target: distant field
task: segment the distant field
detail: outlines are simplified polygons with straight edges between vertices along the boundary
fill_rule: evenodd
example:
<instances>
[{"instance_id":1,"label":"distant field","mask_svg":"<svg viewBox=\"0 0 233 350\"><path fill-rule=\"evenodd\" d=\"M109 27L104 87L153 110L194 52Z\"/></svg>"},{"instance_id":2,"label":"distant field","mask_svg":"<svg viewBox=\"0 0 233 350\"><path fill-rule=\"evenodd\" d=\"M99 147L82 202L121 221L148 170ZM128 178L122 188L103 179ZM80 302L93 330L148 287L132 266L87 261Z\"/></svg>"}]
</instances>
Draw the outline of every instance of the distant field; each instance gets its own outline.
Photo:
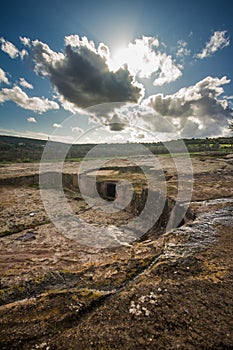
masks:
<instances>
[{"instance_id":1,"label":"distant field","mask_svg":"<svg viewBox=\"0 0 233 350\"><path fill-rule=\"evenodd\" d=\"M40 162L47 141L34 139L22 138L7 136L0 136L0 163L31 162ZM214 156L227 154L233 151L233 137L220 137L222 138L208 139L185 139L183 140L191 156L200 155L209 155ZM51 154L50 161L56 160L54 161L62 160L64 147L68 150L66 158L66 161L80 161L96 144L80 144L70 145L49 141L50 151ZM149 149L153 154L160 155L170 154L169 150L171 150L172 156L182 155L184 153L183 144L181 144L180 140L175 140L164 143L142 143L142 145ZM103 150L104 157L112 156L114 153L119 155L119 151L122 156L133 155L135 154L135 148L137 144L133 143L127 143L125 144L101 144L98 149L101 154L101 147ZM115 151L117 147L117 153Z\"/></svg>"}]
</instances>

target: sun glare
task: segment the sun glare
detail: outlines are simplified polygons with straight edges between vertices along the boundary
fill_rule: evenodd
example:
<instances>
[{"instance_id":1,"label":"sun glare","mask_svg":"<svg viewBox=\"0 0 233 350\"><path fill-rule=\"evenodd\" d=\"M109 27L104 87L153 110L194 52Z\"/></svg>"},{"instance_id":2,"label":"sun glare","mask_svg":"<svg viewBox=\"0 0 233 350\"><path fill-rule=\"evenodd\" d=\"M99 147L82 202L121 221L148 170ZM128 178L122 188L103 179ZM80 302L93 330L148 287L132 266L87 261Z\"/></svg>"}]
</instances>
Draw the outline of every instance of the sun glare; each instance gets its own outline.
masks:
<instances>
[{"instance_id":1,"label":"sun glare","mask_svg":"<svg viewBox=\"0 0 233 350\"><path fill-rule=\"evenodd\" d=\"M151 46L146 42L145 38L142 40L137 40L134 44L130 43L127 47L122 47L116 50L113 55L112 58L111 66L114 71L122 67L126 64L129 70L133 75L137 75L142 78L149 78L153 72L157 70L159 66L159 55L155 53Z\"/></svg>"},{"instance_id":2,"label":"sun glare","mask_svg":"<svg viewBox=\"0 0 233 350\"><path fill-rule=\"evenodd\" d=\"M144 69L145 65L144 58L143 60L142 54L139 49L139 47L135 46L131 45L133 46L124 47L117 49L112 58L112 66L114 70L116 70L124 66L126 64L129 70L131 74L136 74L139 72Z\"/></svg>"},{"instance_id":3,"label":"sun glare","mask_svg":"<svg viewBox=\"0 0 233 350\"><path fill-rule=\"evenodd\" d=\"M120 47L122 48L117 49L113 55L112 60L113 69L116 70L117 70L125 64L132 66L131 65L132 60L133 62L133 58L131 53L127 47Z\"/></svg>"}]
</instances>

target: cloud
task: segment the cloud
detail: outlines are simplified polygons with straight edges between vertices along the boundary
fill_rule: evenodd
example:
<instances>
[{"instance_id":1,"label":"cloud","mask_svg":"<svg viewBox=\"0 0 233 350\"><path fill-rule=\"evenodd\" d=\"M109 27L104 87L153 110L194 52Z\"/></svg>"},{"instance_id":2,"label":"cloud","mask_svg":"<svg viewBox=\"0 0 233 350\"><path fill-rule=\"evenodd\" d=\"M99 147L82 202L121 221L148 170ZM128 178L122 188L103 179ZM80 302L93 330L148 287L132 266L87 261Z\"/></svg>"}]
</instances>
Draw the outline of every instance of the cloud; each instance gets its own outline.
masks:
<instances>
[{"instance_id":1,"label":"cloud","mask_svg":"<svg viewBox=\"0 0 233 350\"><path fill-rule=\"evenodd\" d=\"M157 50L160 43L156 37L148 37L144 36L140 39L137 39L125 49L126 56L123 55L123 62L117 67L113 63L108 46L103 43L96 47L93 41L89 41L85 36L81 38L77 35L65 36L65 48L63 52L55 52L46 44L38 40L31 41L28 37L20 37L21 43L30 48L34 64L34 70L37 75L49 78L57 95L57 99L65 110L68 110L73 113L78 113L81 109L100 104L112 102L133 103L138 102L143 98L145 91L143 85L137 82L136 78L154 78L153 84L159 86L177 80L182 74L182 66L176 64L172 57ZM11 43L1 37L2 47L13 58L19 56L23 57L24 51L20 51ZM21 77L19 84L26 88L33 88L33 86ZM6 100L6 94L14 92L1 91L1 99ZM18 94L22 94L22 90L14 91ZM54 104L55 102L49 101Z\"/></svg>"},{"instance_id":2,"label":"cloud","mask_svg":"<svg viewBox=\"0 0 233 350\"><path fill-rule=\"evenodd\" d=\"M182 40L179 40L178 43L178 49L176 54L178 58L179 57L183 58L185 56L189 56L191 54L191 50L187 49L187 47L188 43Z\"/></svg>"},{"instance_id":3,"label":"cloud","mask_svg":"<svg viewBox=\"0 0 233 350\"><path fill-rule=\"evenodd\" d=\"M57 123L54 123L53 126L55 128L62 128L62 125Z\"/></svg>"},{"instance_id":4,"label":"cloud","mask_svg":"<svg viewBox=\"0 0 233 350\"><path fill-rule=\"evenodd\" d=\"M20 51L19 50L19 55L22 60L24 57L25 56L29 55L28 54L28 52L24 49Z\"/></svg>"},{"instance_id":5,"label":"cloud","mask_svg":"<svg viewBox=\"0 0 233 350\"><path fill-rule=\"evenodd\" d=\"M176 94L164 96L163 94L159 94L151 96L146 100L144 100L143 105L151 108L154 113L154 116L147 119L148 113L142 114L141 117L147 126L147 127L156 132L158 125L158 118L164 118L164 123L161 120L160 127L167 122L175 127L177 133L183 137L196 137L217 136L222 135L227 124L232 119L233 111L229 106L226 99L220 99L219 97L224 91L222 85L226 84L230 82L226 77L219 78L207 77L206 78L196 84L196 85L180 89Z\"/></svg>"},{"instance_id":6,"label":"cloud","mask_svg":"<svg viewBox=\"0 0 233 350\"><path fill-rule=\"evenodd\" d=\"M24 56L28 54L28 53L24 48L22 51L18 50L14 44L6 40L2 37L0 38L1 46L1 50L6 53L13 59L19 56L20 56L21 60L22 58L23 60Z\"/></svg>"},{"instance_id":7,"label":"cloud","mask_svg":"<svg viewBox=\"0 0 233 350\"><path fill-rule=\"evenodd\" d=\"M34 118L36 117L31 117L33 116L29 117L28 116L27 121L30 123L37 123L36 119Z\"/></svg>"},{"instance_id":8,"label":"cloud","mask_svg":"<svg viewBox=\"0 0 233 350\"><path fill-rule=\"evenodd\" d=\"M21 137L26 137L36 139L42 139L47 141L49 137L49 135L45 133L39 132L27 131L29 130L21 131L13 129L10 129L0 128L0 131L1 135L5 135Z\"/></svg>"},{"instance_id":9,"label":"cloud","mask_svg":"<svg viewBox=\"0 0 233 350\"><path fill-rule=\"evenodd\" d=\"M19 55L19 51L15 46L15 45L8 41L7 41L2 37L0 38L1 46L2 51L3 51L9 55L12 59L17 57Z\"/></svg>"},{"instance_id":10,"label":"cloud","mask_svg":"<svg viewBox=\"0 0 233 350\"><path fill-rule=\"evenodd\" d=\"M136 39L133 43L129 43L127 47L118 51L113 58L111 64L113 68L120 67L124 66L126 64L131 74L132 74L141 78L145 78L156 77L153 84L160 86L169 83L178 79L182 74L181 69L182 67L177 65L170 55L168 55L157 50L159 43L158 39L155 37L150 37L144 36L140 39Z\"/></svg>"},{"instance_id":11,"label":"cloud","mask_svg":"<svg viewBox=\"0 0 233 350\"><path fill-rule=\"evenodd\" d=\"M113 57L110 63L114 69L118 69L126 64L131 74L136 75L141 78L148 78L159 69L159 58L157 52L154 51L154 48L158 46L159 42L157 38L153 37L148 37L144 36L140 39L135 39L134 43L129 43L127 47L119 50L116 53Z\"/></svg>"},{"instance_id":12,"label":"cloud","mask_svg":"<svg viewBox=\"0 0 233 350\"><path fill-rule=\"evenodd\" d=\"M33 48L33 56L35 64L35 72L43 76L48 76L53 86L59 95L61 95L64 99L78 107L85 108L93 105L107 102L124 101L128 101L137 102L143 96L144 92L142 85L137 83L127 68L121 68L116 71L111 71L109 67L105 56L99 54L95 47L93 42L89 42L85 37L81 39L77 36L66 37L66 45L64 53L57 53L51 50L49 46L37 40L32 42ZM103 51L103 44L101 51Z\"/></svg>"},{"instance_id":13,"label":"cloud","mask_svg":"<svg viewBox=\"0 0 233 350\"><path fill-rule=\"evenodd\" d=\"M19 84L23 87L30 89L33 89L33 85L27 82L24 78L20 78L20 80Z\"/></svg>"},{"instance_id":14,"label":"cloud","mask_svg":"<svg viewBox=\"0 0 233 350\"><path fill-rule=\"evenodd\" d=\"M47 111L48 110L59 109L59 105L55 102L47 99L48 98L30 97L19 87L15 85L12 89L4 88L0 91L0 103L2 103L8 101L12 101L22 108L27 110L31 110L38 113L42 113Z\"/></svg>"},{"instance_id":15,"label":"cloud","mask_svg":"<svg viewBox=\"0 0 233 350\"><path fill-rule=\"evenodd\" d=\"M30 130L21 131L13 129L8 129L0 128L0 131L1 135L5 135L21 137L25 137L35 139L41 139L47 141L54 141L68 143L72 143L76 140L75 139L73 136L67 135L60 135L48 134L41 132L34 132Z\"/></svg>"},{"instance_id":16,"label":"cloud","mask_svg":"<svg viewBox=\"0 0 233 350\"><path fill-rule=\"evenodd\" d=\"M227 37L227 31L215 31L213 35L210 38L209 42L207 42L205 47L202 51L202 52L197 54L196 57L202 59L208 57L212 55L217 51L224 48L225 47L230 45L230 40L228 35Z\"/></svg>"},{"instance_id":17,"label":"cloud","mask_svg":"<svg viewBox=\"0 0 233 350\"><path fill-rule=\"evenodd\" d=\"M73 127L71 128L72 132L73 132L81 134L85 131L81 128L79 127Z\"/></svg>"},{"instance_id":18,"label":"cloud","mask_svg":"<svg viewBox=\"0 0 233 350\"><path fill-rule=\"evenodd\" d=\"M20 35L20 40L23 45L26 46L30 47L31 45L31 40L30 39L26 37L21 37Z\"/></svg>"},{"instance_id":19,"label":"cloud","mask_svg":"<svg viewBox=\"0 0 233 350\"><path fill-rule=\"evenodd\" d=\"M10 84L5 72L4 71L4 70L0 68L0 84L2 82L8 85Z\"/></svg>"},{"instance_id":20,"label":"cloud","mask_svg":"<svg viewBox=\"0 0 233 350\"><path fill-rule=\"evenodd\" d=\"M131 113L130 109L133 109L135 104L118 102L116 103L107 103L91 107L86 110L90 125L91 124L98 124L102 125L108 129L114 131L120 131L124 129L131 121ZM138 104L135 105L138 106Z\"/></svg>"},{"instance_id":21,"label":"cloud","mask_svg":"<svg viewBox=\"0 0 233 350\"><path fill-rule=\"evenodd\" d=\"M173 61L171 56L167 56L164 52L163 54L160 54L160 64L159 73L158 77L154 80L153 85L157 86L161 86L167 83L170 83L176 80L180 77L182 76L181 68L183 68L181 66L177 66Z\"/></svg>"}]
</instances>

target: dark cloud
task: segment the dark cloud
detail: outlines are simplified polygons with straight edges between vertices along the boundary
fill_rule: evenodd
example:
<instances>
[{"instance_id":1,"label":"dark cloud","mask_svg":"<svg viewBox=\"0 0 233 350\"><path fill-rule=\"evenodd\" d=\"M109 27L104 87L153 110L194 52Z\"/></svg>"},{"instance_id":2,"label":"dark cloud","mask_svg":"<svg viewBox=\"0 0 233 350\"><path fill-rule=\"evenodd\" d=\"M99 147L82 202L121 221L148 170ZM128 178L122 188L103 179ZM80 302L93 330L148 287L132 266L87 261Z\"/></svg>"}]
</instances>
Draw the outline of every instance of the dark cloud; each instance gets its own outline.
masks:
<instances>
[{"instance_id":1,"label":"dark cloud","mask_svg":"<svg viewBox=\"0 0 233 350\"><path fill-rule=\"evenodd\" d=\"M137 102L143 94L143 89L141 85L135 82L133 77L126 67L121 68L114 72L110 70L105 56L98 53L90 43L80 41L76 43L76 47L72 47L71 45L67 45L64 53L57 53L53 51L45 44L37 40L33 42L34 52L35 69L38 74L49 77L56 91L68 101L79 107L85 108L94 105L109 102Z\"/></svg>"}]
</instances>

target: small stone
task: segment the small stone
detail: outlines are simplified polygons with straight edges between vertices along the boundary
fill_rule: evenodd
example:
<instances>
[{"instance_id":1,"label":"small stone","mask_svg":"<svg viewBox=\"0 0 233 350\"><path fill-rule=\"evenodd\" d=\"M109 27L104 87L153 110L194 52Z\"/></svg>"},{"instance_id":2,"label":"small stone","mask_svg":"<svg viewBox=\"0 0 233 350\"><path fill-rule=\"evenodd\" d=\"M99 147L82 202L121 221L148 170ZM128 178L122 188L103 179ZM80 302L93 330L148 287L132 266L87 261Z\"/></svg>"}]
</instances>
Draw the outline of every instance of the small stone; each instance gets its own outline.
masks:
<instances>
[{"instance_id":1,"label":"small stone","mask_svg":"<svg viewBox=\"0 0 233 350\"><path fill-rule=\"evenodd\" d=\"M30 231L28 232L22 236L21 236L15 239L23 242L26 241L36 239L36 234L32 231Z\"/></svg>"},{"instance_id":2,"label":"small stone","mask_svg":"<svg viewBox=\"0 0 233 350\"><path fill-rule=\"evenodd\" d=\"M146 298L146 296L141 296L139 299L140 302L144 303Z\"/></svg>"}]
</instances>

